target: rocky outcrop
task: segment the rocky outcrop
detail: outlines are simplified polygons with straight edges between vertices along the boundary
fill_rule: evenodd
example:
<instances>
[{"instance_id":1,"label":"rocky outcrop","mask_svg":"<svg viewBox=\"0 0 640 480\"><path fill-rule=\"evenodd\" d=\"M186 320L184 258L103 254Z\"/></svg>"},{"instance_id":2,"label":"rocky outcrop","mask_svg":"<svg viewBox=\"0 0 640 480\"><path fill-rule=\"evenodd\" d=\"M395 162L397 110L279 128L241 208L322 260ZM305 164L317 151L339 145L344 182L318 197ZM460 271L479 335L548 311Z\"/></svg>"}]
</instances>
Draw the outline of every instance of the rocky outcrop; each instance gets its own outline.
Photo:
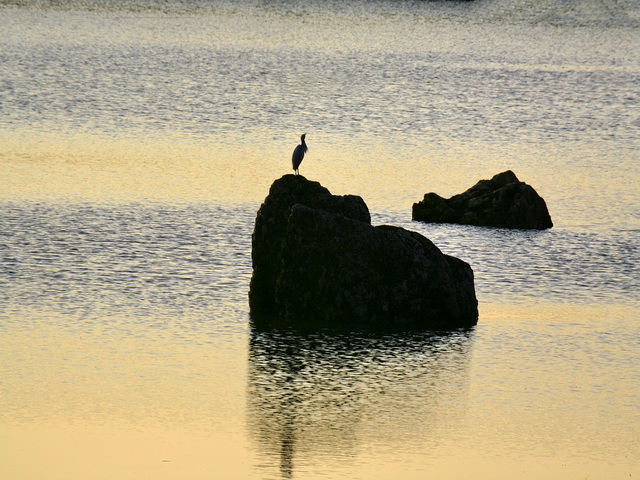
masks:
<instances>
[{"instance_id":1,"label":"rocky outcrop","mask_svg":"<svg viewBox=\"0 0 640 480\"><path fill-rule=\"evenodd\" d=\"M257 325L276 324L303 327L336 327L349 328L376 327L404 327L428 329L446 329L471 326L477 323L478 314L472 270L468 264L456 258L445 255L428 239L414 232L391 226L371 226L368 207L358 196L334 196L324 187L301 176L286 175L274 182L267 197L258 212L252 242L253 273L249 296L253 322Z\"/></svg>"},{"instance_id":2,"label":"rocky outcrop","mask_svg":"<svg viewBox=\"0 0 640 480\"><path fill-rule=\"evenodd\" d=\"M520 229L550 229L553 225L545 202L531 186L518 180L515 174L509 170L494 176L491 180L481 180L477 184L461 194L445 199L434 193L427 193L422 201L413 205L412 215L413 219L429 223L450 223Z\"/></svg>"}]
</instances>

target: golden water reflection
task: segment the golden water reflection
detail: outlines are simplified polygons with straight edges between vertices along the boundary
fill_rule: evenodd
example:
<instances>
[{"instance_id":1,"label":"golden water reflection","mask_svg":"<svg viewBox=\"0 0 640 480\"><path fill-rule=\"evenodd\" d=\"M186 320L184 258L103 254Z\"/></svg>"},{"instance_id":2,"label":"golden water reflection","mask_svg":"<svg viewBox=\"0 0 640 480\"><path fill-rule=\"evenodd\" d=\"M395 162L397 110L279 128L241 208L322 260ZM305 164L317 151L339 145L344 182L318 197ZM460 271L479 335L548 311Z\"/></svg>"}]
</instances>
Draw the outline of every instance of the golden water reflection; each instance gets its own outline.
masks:
<instances>
[{"instance_id":1,"label":"golden water reflection","mask_svg":"<svg viewBox=\"0 0 640 480\"><path fill-rule=\"evenodd\" d=\"M393 445L409 450L417 445L426 452L433 449L445 436L444 432L454 430L464 414L467 398L470 351L473 343L473 334L469 332L455 332L447 335L415 334L376 336L307 335L292 333L252 331L249 348L248 422L252 436L284 478L308 477L319 463L329 464L337 459L355 459L365 450L377 445Z\"/></svg>"},{"instance_id":2,"label":"golden water reflection","mask_svg":"<svg viewBox=\"0 0 640 480\"><path fill-rule=\"evenodd\" d=\"M74 424L55 422L10 426L2 426L0 444L3 462L0 471L4 478L15 480L47 479L52 480L92 479L97 480L164 480L179 479L198 480L251 478L248 446L242 435L221 431L216 436L204 434L192 428L167 428L160 426L137 426L126 423L106 422L100 425Z\"/></svg>"},{"instance_id":3,"label":"golden water reflection","mask_svg":"<svg viewBox=\"0 0 640 480\"><path fill-rule=\"evenodd\" d=\"M0 178L4 179L0 199L95 201L115 203L136 201L175 202L257 203L264 199L273 180L291 172L291 153L298 140L297 132L290 132L274 137L273 132L267 130L198 139L172 133L160 138L144 134L116 138L78 133L50 134L25 130L0 131ZM452 143L445 145L432 145L426 154L422 145L406 144L400 149L375 139L344 137L321 131L310 133L307 139L310 149L300 170L308 178L320 182L336 194L360 194L373 210L382 206L406 209L409 213L412 202L419 200L427 189L453 194L461 185L450 183L453 178L471 184L484 173L482 168L473 167L468 148ZM407 168L406 158L416 158L417 162Z\"/></svg>"},{"instance_id":4,"label":"golden water reflection","mask_svg":"<svg viewBox=\"0 0 640 480\"><path fill-rule=\"evenodd\" d=\"M0 176L3 180L2 199L94 201L114 203L137 201L177 202L212 201L223 203L242 202L255 197L255 190L263 192L268 190L269 182L279 174L268 161L262 162L259 169L252 166L251 156L258 152L249 152L242 146L222 144L217 141L198 143L188 138L167 136L161 139L146 140L142 137L114 138L79 134L69 135L50 135L24 131L0 132ZM273 158L273 154L262 151L263 158Z\"/></svg>"},{"instance_id":5,"label":"golden water reflection","mask_svg":"<svg viewBox=\"0 0 640 480\"><path fill-rule=\"evenodd\" d=\"M53 479L135 480L237 478L250 478L251 450L244 434L244 412L241 406L245 388L245 345L228 337L244 337L242 325L218 327L209 315L206 322L197 317L168 318L146 317L135 311L124 312L119 316L81 318L69 311L62 313L14 307L1 312L0 324L0 477L14 480Z\"/></svg>"},{"instance_id":6,"label":"golden water reflection","mask_svg":"<svg viewBox=\"0 0 640 480\"><path fill-rule=\"evenodd\" d=\"M438 335L306 335L250 330L208 317L147 318L138 314L89 319L13 307L0 323L0 444L2 477L15 480L48 479L245 479L249 478L348 479L507 479L628 478L639 473L638 359L637 310L629 306L581 307L525 304L521 305L483 304L480 323L473 331Z\"/></svg>"},{"instance_id":7,"label":"golden water reflection","mask_svg":"<svg viewBox=\"0 0 640 480\"><path fill-rule=\"evenodd\" d=\"M0 131L0 177L3 182L0 199L57 201L61 200L118 203L141 202L215 202L219 204L252 204L256 210L266 196L272 181L291 171L291 153L298 140L298 132L274 132L266 128L200 138L174 133L159 137L143 132L116 137L78 133L50 134L22 129ZM583 225L609 226L613 218L621 225L637 226L637 219L625 213L635 204L635 192L630 186L637 182L638 172L627 170L628 182L619 182L618 170L600 170L601 160L611 148L605 143L582 145L578 142L560 151L517 144L508 145L450 139L432 143L422 139L386 139L353 135L347 136L326 131L319 126L307 135L309 150L300 169L301 175L325 185L333 194L353 194L362 196L372 212L390 211L410 220L411 205L430 191L446 197L462 192L482 178L488 178L507 169L513 169L521 180L534 186L547 203L556 227ZM576 191L599 190L597 209L586 209ZM568 165L574 165L576 170L560 177L553 166L558 157L565 157Z\"/></svg>"}]
</instances>

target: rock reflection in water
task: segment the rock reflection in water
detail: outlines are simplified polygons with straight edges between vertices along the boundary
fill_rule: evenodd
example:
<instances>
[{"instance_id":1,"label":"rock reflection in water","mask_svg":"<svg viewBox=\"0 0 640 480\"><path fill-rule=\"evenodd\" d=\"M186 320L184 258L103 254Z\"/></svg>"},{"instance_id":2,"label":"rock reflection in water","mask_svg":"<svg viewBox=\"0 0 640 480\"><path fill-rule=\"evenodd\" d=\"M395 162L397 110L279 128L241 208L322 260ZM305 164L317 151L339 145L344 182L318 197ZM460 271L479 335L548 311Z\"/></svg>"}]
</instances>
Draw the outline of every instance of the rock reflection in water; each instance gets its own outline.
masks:
<instances>
[{"instance_id":1,"label":"rock reflection in water","mask_svg":"<svg viewBox=\"0 0 640 480\"><path fill-rule=\"evenodd\" d=\"M281 477L292 478L295 472L311 474L308 468L319 463L313 460L324 456L327 464L350 457L354 463L363 448L371 444L416 450L425 455L435 443L442 444L444 434L450 440L451 425L460 421L466 404L468 381L469 357L473 336L472 331L458 331L446 334L410 333L379 335L360 334L344 335L322 333L306 334L278 331L261 331L253 329L251 333L249 353L248 417L251 435L261 453L269 458L266 468L279 469Z\"/></svg>"}]
</instances>

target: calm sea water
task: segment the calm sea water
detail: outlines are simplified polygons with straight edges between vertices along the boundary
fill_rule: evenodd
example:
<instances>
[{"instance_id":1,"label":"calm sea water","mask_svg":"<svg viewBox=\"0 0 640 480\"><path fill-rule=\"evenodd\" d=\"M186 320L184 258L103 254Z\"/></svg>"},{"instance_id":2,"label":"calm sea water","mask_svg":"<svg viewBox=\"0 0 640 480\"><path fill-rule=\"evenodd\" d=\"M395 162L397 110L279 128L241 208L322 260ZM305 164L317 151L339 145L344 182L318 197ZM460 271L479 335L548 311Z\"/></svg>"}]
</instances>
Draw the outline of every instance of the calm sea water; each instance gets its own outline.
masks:
<instances>
[{"instance_id":1,"label":"calm sea water","mask_svg":"<svg viewBox=\"0 0 640 480\"><path fill-rule=\"evenodd\" d=\"M640 475L640 257L640 49L640 7L636 1L494 0L424 2L398 1L36 1L0 1L0 473L3 478L117 479L209 478L452 478L628 478ZM362 194L376 222L402 226L425 234L445 252L470 262L475 273L481 320L471 332L377 335L253 331L249 322L247 294L251 272L250 241L255 214L273 180L290 171L290 153L305 131L310 150L300 172L339 194ZM431 190L447 197L509 168L546 199L555 227L549 231L530 232L411 222L411 204Z\"/></svg>"}]
</instances>

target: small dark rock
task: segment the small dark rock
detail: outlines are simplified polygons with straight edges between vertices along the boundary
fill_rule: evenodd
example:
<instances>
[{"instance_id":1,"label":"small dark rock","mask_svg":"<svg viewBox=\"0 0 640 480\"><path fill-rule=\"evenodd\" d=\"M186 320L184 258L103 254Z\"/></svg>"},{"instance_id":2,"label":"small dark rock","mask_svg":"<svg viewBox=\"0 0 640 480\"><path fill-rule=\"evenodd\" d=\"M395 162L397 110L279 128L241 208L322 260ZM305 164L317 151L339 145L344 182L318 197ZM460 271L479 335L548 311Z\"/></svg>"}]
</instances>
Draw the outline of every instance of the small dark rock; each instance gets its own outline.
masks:
<instances>
[{"instance_id":1,"label":"small dark rock","mask_svg":"<svg viewBox=\"0 0 640 480\"><path fill-rule=\"evenodd\" d=\"M249 299L254 324L273 324L303 327L404 327L428 329L448 329L476 325L478 316L472 269L467 263L444 254L430 241L417 233L390 226L371 226L368 207L359 196L332 196L326 188L301 176L286 175L275 181L257 215L252 245L253 271Z\"/></svg>"},{"instance_id":2,"label":"small dark rock","mask_svg":"<svg viewBox=\"0 0 640 480\"><path fill-rule=\"evenodd\" d=\"M461 194L445 199L434 193L427 193L422 201L413 204L412 219L429 223L450 223L520 229L550 229L553 225L545 202L530 185L520 181L512 171L509 170L494 176L491 180L482 180L468 190Z\"/></svg>"}]
</instances>

